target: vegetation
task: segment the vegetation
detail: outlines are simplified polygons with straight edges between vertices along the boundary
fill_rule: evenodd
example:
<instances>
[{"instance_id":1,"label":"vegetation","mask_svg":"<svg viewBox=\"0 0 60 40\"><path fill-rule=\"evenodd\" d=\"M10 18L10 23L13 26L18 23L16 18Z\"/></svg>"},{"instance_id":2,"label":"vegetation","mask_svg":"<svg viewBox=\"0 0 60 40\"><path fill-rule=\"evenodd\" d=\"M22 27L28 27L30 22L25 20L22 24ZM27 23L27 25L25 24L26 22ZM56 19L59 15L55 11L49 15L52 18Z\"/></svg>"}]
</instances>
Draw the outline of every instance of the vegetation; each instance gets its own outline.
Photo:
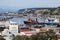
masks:
<instances>
[{"instance_id":1,"label":"vegetation","mask_svg":"<svg viewBox=\"0 0 60 40\"><path fill-rule=\"evenodd\" d=\"M33 13L34 14L37 10L42 10L42 12L43 14L47 14L50 13L50 15L60 15L60 7L57 7L57 8L28 8L29 10L26 11L26 13ZM19 12L23 13L25 11L25 9L22 9L18 11L18 14ZM34 11L33 9L35 9ZM47 9L47 11L45 9ZM39 13L41 13L41 11ZM45 13L44 10L45 10ZM30 10L30 11L29 11ZM50 11L50 12L49 12Z\"/></svg>"},{"instance_id":2,"label":"vegetation","mask_svg":"<svg viewBox=\"0 0 60 40\"><path fill-rule=\"evenodd\" d=\"M0 34L4 29L6 27L0 27ZM0 36L0 40L5 40L1 35Z\"/></svg>"},{"instance_id":3,"label":"vegetation","mask_svg":"<svg viewBox=\"0 0 60 40\"><path fill-rule=\"evenodd\" d=\"M0 38L0 40L6 40L4 38Z\"/></svg>"},{"instance_id":4,"label":"vegetation","mask_svg":"<svg viewBox=\"0 0 60 40\"><path fill-rule=\"evenodd\" d=\"M35 34L37 35L32 35L28 37L29 36L20 36L18 35L12 39L15 40L53 40L51 39L56 40L57 40L57 36L56 36L55 32L52 31L54 30L50 30L46 32L42 32Z\"/></svg>"},{"instance_id":5,"label":"vegetation","mask_svg":"<svg viewBox=\"0 0 60 40\"><path fill-rule=\"evenodd\" d=\"M0 27L0 32L2 32L5 28L6 27Z\"/></svg>"},{"instance_id":6,"label":"vegetation","mask_svg":"<svg viewBox=\"0 0 60 40\"><path fill-rule=\"evenodd\" d=\"M22 35L24 36L19 36L18 34L17 36L12 39L15 40L28 40L29 39L28 36Z\"/></svg>"},{"instance_id":7,"label":"vegetation","mask_svg":"<svg viewBox=\"0 0 60 40\"><path fill-rule=\"evenodd\" d=\"M55 32L52 31L54 30L50 30L46 32L47 35L50 40L52 39L57 40L57 37Z\"/></svg>"}]
</instances>

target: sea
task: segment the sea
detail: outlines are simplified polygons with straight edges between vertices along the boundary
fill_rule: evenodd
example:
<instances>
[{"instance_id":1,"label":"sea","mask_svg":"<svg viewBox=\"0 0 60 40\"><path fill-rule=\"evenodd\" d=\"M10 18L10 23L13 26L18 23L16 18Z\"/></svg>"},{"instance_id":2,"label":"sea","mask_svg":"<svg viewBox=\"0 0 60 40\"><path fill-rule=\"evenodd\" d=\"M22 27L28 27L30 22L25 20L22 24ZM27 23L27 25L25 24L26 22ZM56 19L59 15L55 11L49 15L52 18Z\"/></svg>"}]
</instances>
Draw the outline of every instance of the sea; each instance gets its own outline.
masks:
<instances>
[{"instance_id":1,"label":"sea","mask_svg":"<svg viewBox=\"0 0 60 40\"><path fill-rule=\"evenodd\" d=\"M15 16L15 18L8 20L11 21L16 22L20 24L24 24L25 23L23 22L28 20L27 16L26 18L16 18ZM40 22L44 22L44 21L48 22L48 19L41 18L37 18L37 21ZM35 21L36 21L36 18L30 18Z\"/></svg>"},{"instance_id":2,"label":"sea","mask_svg":"<svg viewBox=\"0 0 60 40\"><path fill-rule=\"evenodd\" d=\"M23 17L20 18L16 17L11 18L13 19L9 19L9 21L16 22L20 24L24 24L25 23L23 22L28 20L28 17L23 18ZM36 21L36 18L38 19L37 20L39 23L44 22L49 22L47 18L39 18L35 17L33 17L29 18L35 21ZM0 16L0 20L2 18L12 17L10 16ZM51 22L52 22L52 21L51 20Z\"/></svg>"}]
</instances>

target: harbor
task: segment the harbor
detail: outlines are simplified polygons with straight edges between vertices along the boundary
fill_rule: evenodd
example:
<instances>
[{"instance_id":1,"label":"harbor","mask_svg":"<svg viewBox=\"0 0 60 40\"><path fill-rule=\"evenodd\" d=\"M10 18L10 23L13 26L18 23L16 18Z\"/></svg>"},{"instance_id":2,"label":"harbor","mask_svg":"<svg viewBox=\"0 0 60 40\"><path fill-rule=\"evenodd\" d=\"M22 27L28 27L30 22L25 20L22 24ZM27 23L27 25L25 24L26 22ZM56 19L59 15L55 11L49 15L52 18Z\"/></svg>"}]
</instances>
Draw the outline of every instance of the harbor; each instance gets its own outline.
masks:
<instances>
[{"instance_id":1,"label":"harbor","mask_svg":"<svg viewBox=\"0 0 60 40\"><path fill-rule=\"evenodd\" d=\"M37 35L39 33L44 33L45 35L46 31L48 34L50 32L49 36L51 34L50 30L53 30L52 33L54 32L57 38L60 39L60 15L57 15L53 14L54 10L51 15L51 12L47 9L40 10L42 9L38 10L36 10L30 9L32 10L28 9L25 9L24 11L16 13L12 12L0 13L1 14L0 17L0 37L1 35L4 39L9 40L7 39L11 40L18 35L20 36L24 36L22 35L26 36L25 35L29 37L33 35ZM56 10L56 9L55 8L55 10ZM20 10L19 9L19 11L20 11ZM47 34L46 33L46 35L47 35Z\"/></svg>"},{"instance_id":2,"label":"harbor","mask_svg":"<svg viewBox=\"0 0 60 40\"><path fill-rule=\"evenodd\" d=\"M32 30L36 28L40 28L38 29L43 28L44 30L44 27L47 27L47 29L50 28L51 29L55 29L60 31L60 27L59 29L60 26L59 21L60 23L60 19L56 19L56 17L54 18L49 17L45 18L41 17L42 18L34 17L31 15L30 16L26 16L24 19L23 17L19 18L15 17L11 19L6 20L2 21L4 20L0 21L1 25L5 27L5 28L10 29L8 28L12 25L18 25L17 27L20 27L18 29L20 33L22 30L26 31L24 30L30 31L31 31L32 28ZM12 24L9 23L12 22ZM15 24L15 23L16 23L17 24ZM4 25L2 25L2 24L3 24ZM34 27L35 26L37 27ZM21 29L21 27L22 27L22 28ZM31 26L31 29L30 28Z\"/></svg>"},{"instance_id":3,"label":"harbor","mask_svg":"<svg viewBox=\"0 0 60 40\"><path fill-rule=\"evenodd\" d=\"M55 18L51 17L53 18L49 17L46 18L40 17L41 18L37 17L32 17L31 15L29 16L24 17L26 18L22 17L18 18L19 17L14 17L10 19L6 18L4 19L3 17L3 20L0 20L0 31L2 29L3 30L1 35L4 36L6 35L7 36L3 38L5 38L9 35L10 36L16 35L14 36L19 35L25 35L30 36L36 34L40 32L45 32L51 29L52 31L53 29L55 33L56 32L57 35L59 35L60 29L60 23L59 25L60 19L56 19L56 16ZM8 20L5 20L6 19ZM11 39L12 39L12 38L11 37Z\"/></svg>"}]
</instances>

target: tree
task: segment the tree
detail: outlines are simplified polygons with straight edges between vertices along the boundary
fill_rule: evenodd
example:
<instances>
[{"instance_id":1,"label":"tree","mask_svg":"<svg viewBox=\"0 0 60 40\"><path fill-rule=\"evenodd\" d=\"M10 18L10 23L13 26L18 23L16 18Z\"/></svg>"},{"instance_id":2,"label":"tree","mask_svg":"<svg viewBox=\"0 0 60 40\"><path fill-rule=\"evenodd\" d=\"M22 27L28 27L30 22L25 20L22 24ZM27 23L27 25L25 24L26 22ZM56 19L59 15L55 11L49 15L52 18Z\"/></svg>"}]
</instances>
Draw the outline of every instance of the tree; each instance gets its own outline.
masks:
<instances>
[{"instance_id":1,"label":"tree","mask_svg":"<svg viewBox=\"0 0 60 40\"><path fill-rule=\"evenodd\" d=\"M5 28L6 27L0 27L0 32L2 32Z\"/></svg>"},{"instance_id":2,"label":"tree","mask_svg":"<svg viewBox=\"0 0 60 40\"><path fill-rule=\"evenodd\" d=\"M17 35L17 36L12 39L14 40L20 40L21 38L21 36Z\"/></svg>"},{"instance_id":3,"label":"tree","mask_svg":"<svg viewBox=\"0 0 60 40\"><path fill-rule=\"evenodd\" d=\"M31 35L30 40L37 40L38 39L38 35Z\"/></svg>"},{"instance_id":4,"label":"tree","mask_svg":"<svg viewBox=\"0 0 60 40\"><path fill-rule=\"evenodd\" d=\"M22 38L22 40L29 40L29 37L25 35L23 35Z\"/></svg>"},{"instance_id":5,"label":"tree","mask_svg":"<svg viewBox=\"0 0 60 40\"><path fill-rule=\"evenodd\" d=\"M32 35L30 38L30 40L48 40L48 37L46 33L45 32L42 32L38 33L36 35Z\"/></svg>"},{"instance_id":6,"label":"tree","mask_svg":"<svg viewBox=\"0 0 60 40\"><path fill-rule=\"evenodd\" d=\"M0 35L2 32L5 28L6 27L0 27ZM5 40L1 35L0 36L0 40Z\"/></svg>"},{"instance_id":7,"label":"tree","mask_svg":"<svg viewBox=\"0 0 60 40\"><path fill-rule=\"evenodd\" d=\"M49 40L55 39L53 40L57 40L57 37L55 32L52 31L54 30L50 30L46 32L46 33L48 37L49 38L51 39Z\"/></svg>"},{"instance_id":8,"label":"tree","mask_svg":"<svg viewBox=\"0 0 60 40\"><path fill-rule=\"evenodd\" d=\"M0 40L6 40L4 38L0 38Z\"/></svg>"},{"instance_id":9,"label":"tree","mask_svg":"<svg viewBox=\"0 0 60 40\"><path fill-rule=\"evenodd\" d=\"M37 34L38 36L38 40L48 40L48 37L45 32L42 32Z\"/></svg>"},{"instance_id":10,"label":"tree","mask_svg":"<svg viewBox=\"0 0 60 40\"><path fill-rule=\"evenodd\" d=\"M28 36L22 35L23 36L18 35L11 40L28 40L29 39Z\"/></svg>"}]
</instances>

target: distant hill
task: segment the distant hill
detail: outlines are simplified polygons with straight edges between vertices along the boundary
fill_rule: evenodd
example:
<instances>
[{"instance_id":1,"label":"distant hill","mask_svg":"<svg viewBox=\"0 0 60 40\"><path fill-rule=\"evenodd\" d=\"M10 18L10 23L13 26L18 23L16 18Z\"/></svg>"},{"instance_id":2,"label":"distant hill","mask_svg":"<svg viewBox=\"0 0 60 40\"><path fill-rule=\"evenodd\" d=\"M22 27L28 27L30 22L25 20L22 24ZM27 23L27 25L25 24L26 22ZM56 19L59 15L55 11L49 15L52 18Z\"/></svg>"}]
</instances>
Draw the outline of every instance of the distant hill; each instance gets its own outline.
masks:
<instances>
[{"instance_id":1,"label":"distant hill","mask_svg":"<svg viewBox=\"0 0 60 40\"><path fill-rule=\"evenodd\" d=\"M56 11L56 8L27 8L27 11L30 10L34 10L34 11L38 10L42 10L46 9L51 10L52 13L55 9ZM21 13L25 11L26 9L22 9L18 10L18 13Z\"/></svg>"}]
</instances>

